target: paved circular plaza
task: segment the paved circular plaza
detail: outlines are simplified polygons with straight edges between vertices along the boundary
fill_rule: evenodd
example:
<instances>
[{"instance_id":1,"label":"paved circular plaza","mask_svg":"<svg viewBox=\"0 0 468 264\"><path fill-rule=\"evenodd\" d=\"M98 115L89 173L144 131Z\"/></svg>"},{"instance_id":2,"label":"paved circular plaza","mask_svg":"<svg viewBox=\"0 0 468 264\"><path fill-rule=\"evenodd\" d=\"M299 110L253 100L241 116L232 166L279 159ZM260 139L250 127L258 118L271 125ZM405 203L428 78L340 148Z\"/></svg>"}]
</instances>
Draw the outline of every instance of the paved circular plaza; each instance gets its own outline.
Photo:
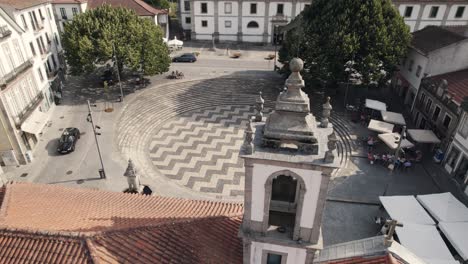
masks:
<instances>
[{"instance_id":1,"label":"paved circular plaza","mask_svg":"<svg viewBox=\"0 0 468 264\"><path fill-rule=\"evenodd\" d=\"M246 123L249 117L255 114L254 104L260 90L266 101L265 107L270 109L283 82L278 76L267 73L254 75L221 77L213 79L179 82L147 89L140 94L125 107L117 125L117 143L120 151L125 158L132 158L140 170L142 176L160 182L161 193L176 196L227 199L239 199L243 198L244 180L243 160L238 157L243 140Z\"/></svg>"}]
</instances>

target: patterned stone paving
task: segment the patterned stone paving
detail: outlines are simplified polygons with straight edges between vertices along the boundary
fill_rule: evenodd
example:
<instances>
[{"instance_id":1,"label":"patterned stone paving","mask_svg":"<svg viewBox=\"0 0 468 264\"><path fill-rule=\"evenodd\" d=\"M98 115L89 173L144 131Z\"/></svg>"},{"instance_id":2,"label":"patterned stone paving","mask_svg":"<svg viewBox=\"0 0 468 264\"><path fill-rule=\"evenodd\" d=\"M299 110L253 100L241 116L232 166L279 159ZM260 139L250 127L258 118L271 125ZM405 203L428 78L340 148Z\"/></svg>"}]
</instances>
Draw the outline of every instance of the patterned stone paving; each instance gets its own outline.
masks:
<instances>
[{"instance_id":1,"label":"patterned stone paving","mask_svg":"<svg viewBox=\"0 0 468 264\"><path fill-rule=\"evenodd\" d=\"M221 194L225 196L234 196L243 195L244 177L244 171L242 159L238 158L239 150L243 142L244 126L254 110L251 106L230 106L211 107L183 114L170 120L152 137L149 148L150 159L155 167L168 178L175 181L179 184L197 191Z\"/></svg>"}]
</instances>

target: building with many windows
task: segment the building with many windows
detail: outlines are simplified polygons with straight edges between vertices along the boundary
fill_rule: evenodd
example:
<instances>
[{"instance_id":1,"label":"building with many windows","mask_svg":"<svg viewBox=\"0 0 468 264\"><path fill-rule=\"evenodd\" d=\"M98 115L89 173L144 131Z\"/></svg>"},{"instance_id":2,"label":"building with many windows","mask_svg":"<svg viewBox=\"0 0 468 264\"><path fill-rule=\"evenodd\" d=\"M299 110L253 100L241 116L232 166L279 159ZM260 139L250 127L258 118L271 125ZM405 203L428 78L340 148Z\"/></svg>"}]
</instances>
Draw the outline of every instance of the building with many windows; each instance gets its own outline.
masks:
<instances>
[{"instance_id":1,"label":"building with many windows","mask_svg":"<svg viewBox=\"0 0 468 264\"><path fill-rule=\"evenodd\" d=\"M25 38L26 33L7 13L3 8L0 8L0 164L4 165L17 165L20 163L24 163L32 158L30 151L34 146L38 140L39 134L41 129L47 120L47 113L50 107L48 87L44 82L39 81L39 71L44 70L40 67L38 67L33 56L29 51L30 46L23 42ZM41 72L43 78L45 78L45 72Z\"/></svg>"},{"instance_id":2,"label":"building with many windows","mask_svg":"<svg viewBox=\"0 0 468 264\"><path fill-rule=\"evenodd\" d=\"M279 33L278 28L287 24L299 14L311 2L303 0L247 1L225 1L203 0L179 0L179 19L184 30L186 39L190 38L196 40L234 41L241 42L271 43ZM417 31L429 25L468 25L468 0L456 0L446 1L428 0L424 1L412 0L393 0L395 6L403 17L411 31Z\"/></svg>"},{"instance_id":3,"label":"building with many windows","mask_svg":"<svg viewBox=\"0 0 468 264\"><path fill-rule=\"evenodd\" d=\"M453 140L449 148L447 159L445 161L445 169L452 175L456 182L458 182L466 194L468 195L468 129L468 112L464 111L463 112L460 118L460 121ZM467 81L465 89L468 89L468 83Z\"/></svg>"},{"instance_id":4,"label":"building with many windows","mask_svg":"<svg viewBox=\"0 0 468 264\"><path fill-rule=\"evenodd\" d=\"M450 0L446 1L436 0L427 0L423 1L415 0L392 0L400 13L404 18L405 22L409 27L411 31L416 31L424 28L430 25L442 26L447 25L468 25L468 1L464 0Z\"/></svg>"},{"instance_id":5,"label":"building with many windows","mask_svg":"<svg viewBox=\"0 0 468 264\"><path fill-rule=\"evenodd\" d=\"M57 25L59 32L63 32L64 28L64 24L72 20L75 15L85 12L88 4L86 0L53 0L52 2L53 6L53 10Z\"/></svg>"}]
</instances>

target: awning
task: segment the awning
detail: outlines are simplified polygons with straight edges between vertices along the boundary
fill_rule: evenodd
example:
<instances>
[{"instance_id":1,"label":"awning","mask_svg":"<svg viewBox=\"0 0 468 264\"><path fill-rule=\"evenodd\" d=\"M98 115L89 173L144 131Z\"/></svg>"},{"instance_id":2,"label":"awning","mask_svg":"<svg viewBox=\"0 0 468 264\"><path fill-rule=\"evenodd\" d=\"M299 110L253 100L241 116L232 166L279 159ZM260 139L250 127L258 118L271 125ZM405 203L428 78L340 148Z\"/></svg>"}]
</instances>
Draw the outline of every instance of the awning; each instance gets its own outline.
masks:
<instances>
[{"instance_id":1,"label":"awning","mask_svg":"<svg viewBox=\"0 0 468 264\"><path fill-rule=\"evenodd\" d=\"M28 133L33 134L37 137L38 135L42 130L45 126L48 120L48 115L36 109L33 112L22 124L21 126L21 130Z\"/></svg>"},{"instance_id":2,"label":"awning","mask_svg":"<svg viewBox=\"0 0 468 264\"><path fill-rule=\"evenodd\" d=\"M458 253L465 261L468 260L468 222L461 222L451 223L441 222L438 226L455 249Z\"/></svg>"},{"instance_id":3,"label":"awning","mask_svg":"<svg viewBox=\"0 0 468 264\"><path fill-rule=\"evenodd\" d=\"M428 263L457 263L453 257L438 231L436 227L437 226L429 225L411 224L403 223L403 227L396 227L396 232L401 244L419 257L426 261Z\"/></svg>"},{"instance_id":4,"label":"awning","mask_svg":"<svg viewBox=\"0 0 468 264\"><path fill-rule=\"evenodd\" d=\"M416 198L423 206L437 221L442 222L468 222L468 208L450 193L446 191L446 193L431 194L425 195L418 195Z\"/></svg>"},{"instance_id":5,"label":"awning","mask_svg":"<svg viewBox=\"0 0 468 264\"><path fill-rule=\"evenodd\" d=\"M379 198L382 204L387 212L391 218L396 220L404 224L411 223L417 224L432 225L436 224L430 216L424 209L414 196L409 195L407 196L380 196Z\"/></svg>"},{"instance_id":6,"label":"awning","mask_svg":"<svg viewBox=\"0 0 468 264\"><path fill-rule=\"evenodd\" d=\"M372 119L371 119L368 126L368 129L378 132L383 133L392 133L393 131L394 126L395 125L384 122Z\"/></svg>"},{"instance_id":7,"label":"awning","mask_svg":"<svg viewBox=\"0 0 468 264\"><path fill-rule=\"evenodd\" d=\"M386 111L387 109L387 107L385 103L381 102L376 100L366 99L365 103L365 107L368 108L380 111Z\"/></svg>"},{"instance_id":8,"label":"awning","mask_svg":"<svg viewBox=\"0 0 468 264\"><path fill-rule=\"evenodd\" d=\"M398 147L398 143L400 139L401 135L400 134L395 132L396 133L391 133L379 134L378 137L379 138L390 148L393 149L397 149ZM409 148L414 147L414 144L409 141L410 140L404 139L403 139L401 143L401 148Z\"/></svg>"},{"instance_id":9,"label":"awning","mask_svg":"<svg viewBox=\"0 0 468 264\"><path fill-rule=\"evenodd\" d=\"M407 131L411 138L415 141L421 143L439 143L441 142L433 132L434 131L429 130L419 129L408 129Z\"/></svg>"},{"instance_id":10,"label":"awning","mask_svg":"<svg viewBox=\"0 0 468 264\"><path fill-rule=\"evenodd\" d=\"M390 123L401 125L406 125L405 119L404 118L402 114L394 112L385 111L381 111L381 113L383 121Z\"/></svg>"},{"instance_id":11,"label":"awning","mask_svg":"<svg viewBox=\"0 0 468 264\"><path fill-rule=\"evenodd\" d=\"M183 46L183 41L177 40L177 39L175 36L173 40L170 40L166 43L170 46Z\"/></svg>"}]
</instances>

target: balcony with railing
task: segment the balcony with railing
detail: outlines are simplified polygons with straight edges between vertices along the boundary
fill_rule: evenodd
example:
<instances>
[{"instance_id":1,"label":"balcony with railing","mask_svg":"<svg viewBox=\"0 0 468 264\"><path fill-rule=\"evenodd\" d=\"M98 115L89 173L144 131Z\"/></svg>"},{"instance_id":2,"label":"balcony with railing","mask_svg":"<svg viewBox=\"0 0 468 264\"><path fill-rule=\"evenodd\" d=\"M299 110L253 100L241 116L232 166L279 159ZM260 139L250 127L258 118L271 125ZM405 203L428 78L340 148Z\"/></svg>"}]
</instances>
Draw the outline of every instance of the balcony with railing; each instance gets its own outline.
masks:
<instances>
[{"instance_id":1,"label":"balcony with railing","mask_svg":"<svg viewBox=\"0 0 468 264\"><path fill-rule=\"evenodd\" d=\"M25 62L18 66L12 71L5 75L0 79L0 84L1 90L4 90L7 86L7 85L13 81L20 75L27 70L33 66L33 59L28 59L30 60L26 60Z\"/></svg>"},{"instance_id":2,"label":"balcony with railing","mask_svg":"<svg viewBox=\"0 0 468 264\"><path fill-rule=\"evenodd\" d=\"M0 39L3 39L9 37L12 33L12 32L8 27L7 25L2 25L4 26L0 26Z\"/></svg>"},{"instance_id":3,"label":"balcony with railing","mask_svg":"<svg viewBox=\"0 0 468 264\"><path fill-rule=\"evenodd\" d=\"M19 130L21 128L21 124L27 119L40 104L41 102L44 98L43 92L39 92L29 103L18 115L13 118L16 126Z\"/></svg>"},{"instance_id":4,"label":"balcony with railing","mask_svg":"<svg viewBox=\"0 0 468 264\"><path fill-rule=\"evenodd\" d=\"M288 17L285 15L280 13L276 13L278 14L273 15L271 21L274 22L279 22L277 23L284 22L288 22Z\"/></svg>"},{"instance_id":5,"label":"balcony with railing","mask_svg":"<svg viewBox=\"0 0 468 264\"><path fill-rule=\"evenodd\" d=\"M54 71L49 71L47 72L47 76L49 80L49 81L53 81L57 76L58 72L58 70L52 70Z\"/></svg>"},{"instance_id":6,"label":"balcony with railing","mask_svg":"<svg viewBox=\"0 0 468 264\"><path fill-rule=\"evenodd\" d=\"M44 30L44 26L42 22L41 20L41 22L37 22L36 25L35 29L34 27L34 32L37 33L39 33L43 28Z\"/></svg>"}]
</instances>

